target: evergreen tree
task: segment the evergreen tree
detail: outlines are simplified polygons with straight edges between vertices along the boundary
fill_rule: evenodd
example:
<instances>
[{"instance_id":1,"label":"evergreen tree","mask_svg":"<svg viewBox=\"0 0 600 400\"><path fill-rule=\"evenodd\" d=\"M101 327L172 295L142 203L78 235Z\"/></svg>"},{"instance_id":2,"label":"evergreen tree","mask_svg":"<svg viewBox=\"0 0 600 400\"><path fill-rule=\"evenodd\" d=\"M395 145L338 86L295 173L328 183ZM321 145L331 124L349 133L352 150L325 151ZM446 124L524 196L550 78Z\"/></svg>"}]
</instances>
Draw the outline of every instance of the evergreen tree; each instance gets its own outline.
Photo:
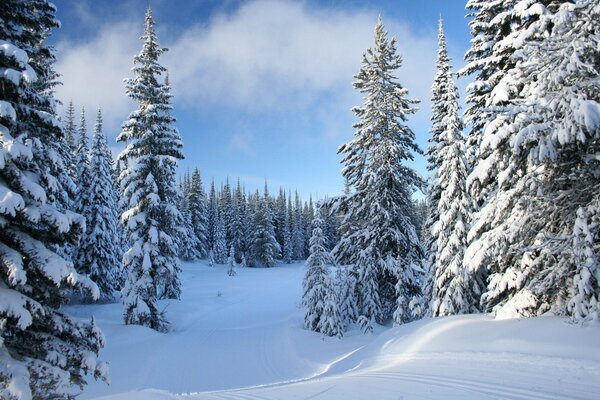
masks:
<instances>
[{"instance_id":1,"label":"evergreen tree","mask_svg":"<svg viewBox=\"0 0 600 400\"><path fill-rule=\"evenodd\" d=\"M186 261L199 260L202 256L198 249L200 248L200 241L196 235L192 222L192 214L190 208L190 201L191 181L188 170L186 173L180 183L180 192L178 196L178 202L177 206L181 213L183 222L182 226L179 229L178 241L179 253L179 257Z\"/></svg>"},{"instance_id":2,"label":"evergreen tree","mask_svg":"<svg viewBox=\"0 0 600 400\"><path fill-rule=\"evenodd\" d=\"M219 211L223 220L224 225L226 234L226 244L227 250L231 242L232 232L232 225L234 210L231 189L228 178L226 178L226 181L219 193Z\"/></svg>"},{"instance_id":3,"label":"evergreen tree","mask_svg":"<svg viewBox=\"0 0 600 400\"><path fill-rule=\"evenodd\" d=\"M360 119L355 125L355 138L340 148L339 152L343 155L343 174L355 191L345 198L347 212L344 218L349 229L334 250L336 256L342 259L346 258L359 269L360 298L361 314L368 319L383 322L393 316L397 324L410 320L416 316L410 306L421 294L421 283L413 265L419 263L423 253L411 218L413 214L411 196L413 191L422 186L422 182L415 171L404 164L413 157L411 152L420 152L414 141L416 136L405 123L408 115L415 112L413 106L417 101L407 99L407 90L397 83L393 74L401 66L401 57L396 54L396 39L388 39L380 18L375 29L375 45L363 55L362 65L353 86L365 95L365 104L352 110Z\"/></svg>"},{"instance_id":4,"label":"evergreen tree","mask_svg":"<svg viewBox=\"0 0 600 400\"><path fill-rule=\"evenodd\" d=\"M192 174L187 199L191 220L191 225L193 228L194 233L198 240L197 246L197 250L201 258L206 257L208 250L208 223L207 202L206 195L203 188L202 181L199 169L197 167Z\"/></svg>"},{"instance_id":5,"label":"evergreen tree","mask_svg":"<svg viewBox=\"0 0 600 400\"><path fill-rule=\"evenodd\" d=\"M216 217L215 228L214 241L213 254L214 262L218 264L223 264L226 262L227 258L226 232L223 214L221 209L219 209Z\"/></svg>"},{"instance_id":6,"label":"evergreen tree","mask_svg":"<svg viewBox=\"0 0 600 400\"><path fill-rule=\"evenodd\" d=\"M342 319L338 310L337 301L334 288L328 273L327 266L333 264L332 256L324 248L325 240L322 230L323 223L321 218L318 214L313 221L313 229L310 241L310 254L306 262L306 270L303 282L303 297L302 301L305 309L304 324L307 329L323 333L324 335L341 337L343 333L343 328Z\"/></svg>"},{"instance_id":7,"label":"evergreen tree","mask_svg":"<svg viewBox=\"0 0 600 400\"><path fill-rule=\"evenodd\" d=\"M239 178L238 179L232 203L233 209L231 227L231 245L234 249L234 258L236 262L241 263L246 249L246 202L242 190Z\"/></svg>"},{"instance_id":8,"label":"evergreen tree","mask_svg":"<svg viewBox=\"0 0 600 400\"><path fill-rule=\"evenodd\" d=\"M77 251L77 263L81 272L89 276L97 285L100 291L99 301L113 301L113 292L119 289L120 261L121 253L120 244L114 240L118 235L118 210L116 205L110 165L111 154L107 144L106 138L102 130L102 117L101 112L99 108L94 130L92 146L90 154L90 185L86 193L80 193L80 197L84 196L89 199L88 208L85 213L90 218L86 222L86 229Z\"/></svg>"},{"instance_id":9,"label":"evergreen tree","mask_svg":"<svg viewBox=\"0 0 600 400\"><path fill-rule=\"evenodd\" d=\"M86 324L62 313L59 308L65 301L65 286L83 285L92 293L98 294L96 285L75 271L72 264L56 251L67 245L76 243L84 225L83 218L68 209L71 180L64 175L67 170L63 154L57 147L67 145L54 109L55 103L52 93L56 75L52 68L55 53L44 41L52 28L59 27L55 17L56 7L45 1L6 0L0 8L0 37L3 43L0 47L0 70L12 72L0 76L0 200L0 298L0 381L0 397L8 400L34 398L73 399L76 394L73 385L83 389L86 373L105 380L107 373L107 365L97 361L96 356L104 341L101 331L92 323Z\"/></svg>"},{"instance_id":10,"label":"evergreen tree","mask_svg":"<svg viewBox=\"0 0 600 400\"><path fill-rule=\"evenodd\" d=\"M280 247L276 240L275 236L273 220L273 213L270 206L268 190L265 182L264 195L261 200L256 192L256 197L258 201L256 210L254 214L253 223L253 232L250 245L250 255L249 266L258 267L273 267L280 253Z\"/></svg>"},{"instance_id":11,"label":"evergreen tree","mask_svg":"<svg viewBox=\"0 0 600 400\"><path fill-rule=\"evenodd\" d=\"M323 230L325 238L325 245L327 250L331 251L336 245L338 241L337 237L338 231L338 227L337 214L334 209L331 199L325 199L317 204L317 210L324 216L323 221L324 226Z\"/></svg>"},{"instance_id":12,"label":"evergreen tree","mask_svg":"<svg viewBox=\"0 0 600 400\"><path fill-rule=\"evenodd\" d=\"M437 72L432 89L432 123L430 145L428 151L429 170L436 172L428 191L428 200L431 210L428 223L429 229L429 260L433 278L431 306L433 316L469 313L478 311L480 298L484 288L484 282L481 276L472 274L463 263L464 252L467 246L468 218L472 211L470 200L466 190L467 167L462 132L462 122L458 114L459 109L457 88L452 78L452 71L447 51L442 19L440 17L438 34L439 46L437 62Z\"/></svg>"},{"instance_id":13,"label":"evergreen tree","mask_svg":"<svg viewBox=\"0 0 600 400\"><path fill-rule=\"evenodd\" d=\"M575 322L579 322L596 321L600 320L600 292L599 288L600 276L600 268L597 249L598 243L600 217L598 213L598 203L593 206L594 218L590 218L589 212L582 207L578 210L573 233L573 254L575 262L575 272L569 301L567 305L568 310Z\"/></svg>"},{"instance_id":14,"label":"evergreen tree","mask_svg":"<svg viewBox=\"0 0 600 400\"><path fill-rule=\"evenodd\" d=\"M306 258L305 247L305 229L304 225L302 204L299 195L297 191L295 194L295 199L294 212L292 226L292 236L293 258L296 260L303 260Z\"/></svg>"},{"instance_id":15,"label":"evergreen tree","mask_svg":"<svg viewBox=\"0 0 600 400\"><path fill-rule=\"evenodd\" d=\"M341 320L343 325L346 326L357 321L360 315L357 296L358 272L354 267L338 267L340 271L345 271L341 274L339 288L339 308Z\"/></svg>"},{"instance_id":16,"label":"evergreen tree","mask_svg":"<svg viewBox=\"0 0 600 400\"><path fill-rule=\"evenodd\" d=\"M77 179L77 171L74 158L77 148L75 138L77 128L75 122L75 110L72 101L69 101L65 118L64 127L65 139L67 146L65 153L65 162L68 168L69 175L75 183Z\"/></svg>"},{"instance_id":17,"label":"evergreen tree","mask_svg":"<svg viewBox=\"0 0 600 400\"><path fill-rule=\"evenodd\" d=\"M214 249L215 245L215 240L217 220L218 210L218 204L217 197L214 180L212 180L211 185L209 197L208 212L208 235L207 240L209 249Z\"/></svg>"},{"instance_id":18,"label":"evergreen tree","mask_svg":"<svg viewBox=\"0 0 600 400\"><path fill-rule=\"evenodd\" d=\"M286 264L290 264L293 258L293 254L294 248L293 249L292 226L293 212L291 200L291 192L287 198L287 204L285 212L284 223L284 233L283 240L284 238L284 243L282 251L283 255L283 260Z\"/></svg>"},{"instance_id":19,"label":"evergreen tree","mask_svg":"<svg viewBox=\"0 0 600 400\"><path fill-rule=\"evenodd\" d=\"M282 250L285 246L286 222L286 215L287 211L286 204L287 203L286 198L285 191L281 188L280 188L278 197L277 197L275 205L275 228L276 238ZM283 251L282 256L283 258Z\"/></svg>"},{"instance_id":20,"label":"evergreen tree","mask_svg":"<svg viewBox=\"0 0 600 400\"><path fill-rule=\"evenodd\" d=\"M178 160L183 158L180 135L171 125L174 120L169 113L171 109L169 87L160 83L159 76L167 70L158 63L158 58L166 49L159 47L154 29L154 21L151 10L147 9L142 51L134 59L134 78L126 80L128 96L139 103L139 108L131 113L118 137L119 141L129 143L118 158L126 162L127 168L121 175L122 200L126 209L122 216L131 246L122 259L128 274L123 293L125 306L124 319L126 324L140 324L159 331L167 331L168 324L163 314L158 308L156 301L159 296L178 297L179 293L178 273L180 269L177 255L176 228L181 225L181 216L176 206L175 168Z\"/></svg>"},{"instance_id":21,"label":"evergreen tree","mask_svg":"<svg viewBox=\"0 0 600 400\"><path fill-rule=\"evenodd\" d=\"M471 49L471 69L479 74L470 97L479 101L470 107L472 117L478 120L480 129L472 134L477 136L475 165L467 180L470 193L479 200L480 209L469 233L470 244L465 255L471 270L478 271L487 268L490 275L486 292L482 297L482 307L500 317L533 316L550 311L560 314L565 313L575 264L569 247L578 208L591 203L596 193L597 179L591 171L598 167L587 161L589 154L597 152L598 127L581 118L581 105L598 104L598 85L590 85L598 76L598 38L587 29L580 28L588 23L598 26L594 13L595 2L541 1L534 5L523 0L498 4L492 13L486 4L475 4L474 33L496 35L494 47L487 42ZM586 12L577 13L587 4Z\"/></svg>"},{"instance_id":22,"label":"evergreen tree","mask_svg":"<svg viewBox=\"0 0 600 400\"><path fill-rule=\"evenodd\" d=\"M91 173L90 168L90 150L88 142L85 112L84 108L81 109L80 123L78 131L78 139L75 154L76 179L77 189L77 194L75 204L75 211L82 215L83 215L87 221L91 216L88 214L90 209L90 200L89 196L90 190ZM80 264L76 263L76 268L81 271Z\"/></svg>"},{"instance_id":23,"label":"evergreen tree","mask_svg":"<svg viewBox=\"0 0 600 400\"><path fill-rule=\"evenodd\" d=\"M66 141L70 151L75 154L76 148L75 138L76 132L75 116L75 112L74 105L71 99L68 104L64 126L65 136Z\"/></svg>"},{"instance_id":24,"label":"evergreen tree","mask_svg":"<svg viewBox=\"0 0 600 400\"><path fill-rule=\"evenodd\" d=\"M233 245L230 248L228 259L228 270L227 272L229 276L234 276L236 275L236 271L235 269L236 265L235 256L235 251Z\"/></svg>"},{"instance_id":25,"label":"evergreen tree","mask_svg":"<svg viewBox=\"0 0 600 400\"><path fill-rule=\"evenodd\" d=\"M311 232L312 222L315 212L313 203L312 199L312 195L311 195L308 202L304 204L302 220L303 224L303 230L306 234L304 244L304 255L309 254L309 249L310 245L309 244L310 238L308 233Z\"/></svg>"}]
</instances>

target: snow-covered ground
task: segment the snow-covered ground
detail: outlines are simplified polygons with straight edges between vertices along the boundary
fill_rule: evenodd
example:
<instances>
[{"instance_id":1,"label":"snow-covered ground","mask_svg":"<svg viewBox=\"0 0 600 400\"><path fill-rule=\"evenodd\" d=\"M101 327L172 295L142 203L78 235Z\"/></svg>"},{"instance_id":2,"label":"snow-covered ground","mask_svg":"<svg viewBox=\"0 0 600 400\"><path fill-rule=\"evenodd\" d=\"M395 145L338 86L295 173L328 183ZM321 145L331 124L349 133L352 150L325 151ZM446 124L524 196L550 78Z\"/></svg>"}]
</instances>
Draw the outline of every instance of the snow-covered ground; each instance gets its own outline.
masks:
<instances>
[{"instance_id":1,"label":"snow-covered ground","mask_svg":"<svg viewBox=\"0 0 600 400\"><path fill-rule=\"evenodd\" d=\"M536 399L600 399L600 326L575 327L562 318L548 317L524 320L496 320L480 315L421 320L398 328L378 327L373 335L364 335L357 331L350 332L341 340L329 338L302 329L302 312L300 305L303 264L282 265L269 269L238 269L236 277L227 276L225 266L210 267L199 264L183 264L183 300L161 302L173 327L170 333L162 334L143 327L122 325L121 304L65 307L67 312L87 319L93 314L106 336L107 344L100 357L110 362L111 386L92 380L81 398L110 400L289 399Z\"/></svg>"}]
</instances>

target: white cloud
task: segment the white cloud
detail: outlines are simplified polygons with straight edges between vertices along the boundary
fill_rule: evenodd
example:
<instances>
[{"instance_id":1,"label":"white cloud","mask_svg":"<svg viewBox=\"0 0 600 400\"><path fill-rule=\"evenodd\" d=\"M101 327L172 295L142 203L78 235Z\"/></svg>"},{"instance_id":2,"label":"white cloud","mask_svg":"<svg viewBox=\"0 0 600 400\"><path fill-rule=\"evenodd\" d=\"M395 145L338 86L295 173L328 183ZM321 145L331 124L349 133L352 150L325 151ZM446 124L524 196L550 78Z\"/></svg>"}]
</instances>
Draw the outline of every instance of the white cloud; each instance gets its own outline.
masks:
<instances>
[{"instance_id":1,"label":"white cloud","mask_svg":"<svg viewBox=\"0 0 600 400\"><path fill-rule=\"evenodd\" d=\"M324 99L339 104L339 111L329 116L322 112L317 117L330 137L337 128L339 116L349 114L348 108L361 99L351 88L352 76L358 71L362 52L373 43L373 30L378 15L369 11L341 11L336 9L314 8L300 2L257 0L242 5L231 14L218 13L208 21L191 26L169 43L160 43L170 48L161 61L169 68L177 107L194 110L221 108L251 112L308 110ZM92 108L102 105L108 129L116 130L131 108L125 93L122 79L130 75L132 57L141 47L139 36L142 29L142 11L136 20L105 23L94 39L77 45L67 42L60 42L57 69L63 76L64 86L57 88L58 95L64 102L72 98L77 105ZM411 96L426 101L420 106L428 112L429 88L433 76L436 47L435 26L428 37L420 37L411 32L405 23L383 17L386 27L398 40L398 48L405 61L398 77L409 88ZM232 138L230 145L248 144L247 138ZM159 33L169 27L161 25L157 14ZM419 119L428 120L423 114Z\"/></svg>"},{"instance_id":2,"label":"white cloud","mask_svg":"<svg viewBox=\"0 0 600 400\"><path fill-rule=\"evenodd\" d=\"M255 153L255 137L253 133L249 132L237 132L232 134L230 138L228 147L230 151L237 152L241 152L247 154L251 154Z\"/></svg>"},{"instance_id":3,"label":"white cloud","mask_svg":"<svg viewBox=\"0 0 600 400\"><path fill-rule=\"evenodd\" d=\"M66 41L58 42L57 49L58 53L56 69L62 76L63 85L57 86L57 97L65 103L72 99L76 108L86 107L88 124L92 126L97 107L102 107L106 133L112 138L118 133L120 125L124 120L131 108L131 101L126 97L123 79L129 75L133 55L139 51L140 24L122 21L111 25L104 26L93 40L81 43Z\"/></svg>"}]
</instances>

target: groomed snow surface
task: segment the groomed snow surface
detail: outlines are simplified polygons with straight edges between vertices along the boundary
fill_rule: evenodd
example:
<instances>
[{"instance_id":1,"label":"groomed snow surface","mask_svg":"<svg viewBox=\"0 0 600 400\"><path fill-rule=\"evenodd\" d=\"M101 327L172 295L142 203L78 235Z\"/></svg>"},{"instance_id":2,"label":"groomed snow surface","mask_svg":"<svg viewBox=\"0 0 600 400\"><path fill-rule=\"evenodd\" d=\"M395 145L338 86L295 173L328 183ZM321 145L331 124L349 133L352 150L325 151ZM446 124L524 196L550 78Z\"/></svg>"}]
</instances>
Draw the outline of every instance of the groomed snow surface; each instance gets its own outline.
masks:
<instances>
[{"instance_id":1,"label":"groomed snow surface","mask_svg":"<svg viewBox=\"0 0 600 400\"><path fill-rule=\"evenodd\" d=\"M582 327L569 324L564 318L548 317L520 320L495 320L483 315L460 316L422 320L396 328L377 327L373 335L364 335L357 330L349 331L343 339L328 338L302 329L301 288L304 264L281 265L268 269L238 268L236 277L227 276L227 266L210 267L202 263L183 264L181 301L161 301L172 324L170 333L162 334L143 327L122 325L122 304L69 306L65 311L82 318L95 316L107 339L107 345L100 357L110 362L110 386L91 380L81 399L127 400L274 399L365 399L369 400L446 399L600 399L600 325Z\"/></svg>"}]
</instances>

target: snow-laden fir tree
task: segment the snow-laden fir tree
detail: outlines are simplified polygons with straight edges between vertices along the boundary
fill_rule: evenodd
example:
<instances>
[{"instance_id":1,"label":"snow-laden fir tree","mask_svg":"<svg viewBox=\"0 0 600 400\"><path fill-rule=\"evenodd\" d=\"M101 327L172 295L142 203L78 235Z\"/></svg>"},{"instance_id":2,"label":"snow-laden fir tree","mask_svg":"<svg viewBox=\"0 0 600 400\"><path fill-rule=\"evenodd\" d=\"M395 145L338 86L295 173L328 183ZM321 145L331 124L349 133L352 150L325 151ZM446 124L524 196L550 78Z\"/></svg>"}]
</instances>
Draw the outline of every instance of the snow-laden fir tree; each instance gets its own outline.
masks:
<instances>
[{"instance_id":1,"label":"snow-laden fir tree","mask_svg":"<svg viewBox=\"0 0 600 400\"><path fill-rule=\"evenodd\" d=\"M231 237L233 214L234 214L233 201L231 190L231 186L229 182L229 178L227 176L225 184L221 188L219 195L219 211L225 227L226 237L226 241L227 249L229 249L229 245L231 241Z\"/></svg>"},{"instance_id":2,"label":"snow-laden fir tree","mask_svg":"<svg viewBox=\"0 0 600 400\"><path fill-rule=\"evenodd\" d=\"M233 209L232 214L231 229L231 245L234 249L234 258L237 263L241 263L245 253L246 253L246 219L247 217L246 202L239 178L238 178L236 187L232 201L232 205Z\"/></svg>"},{"instance_id":3,"label":"snow-laden fir tree","mask_svg":"<svg viewBox=\"0 0 600 400\"><path fill-rule=\"evenodd\" d=\"M227 259L227 254L226 229L223 215L221 210L218 210L216 217L215 225L214 242L214 246L212 250L212 255L213 259L216 264L224 264Z\"/></svg>"},{"instance_id":4,"label":"snow-laden fir tree","mask_svg":"<svg viewBox=\"0 0 600 400\"><path fill-rule=\"evenodd\" d=\"M188 192L187 201L191 218L191 224L196 237L198 238L197 250L201 258L206 257L208 250L208 226L207 203L206 195L203 187L202 180L199 169L195 168L192 174Z\"/></svg>"},{"instance_id":5,"label":"snow-laden fir tree","mask_svg":"<svg viewBox=\"0 0 600 400\"><path fill-rule=\"evenodd\" d=\"M275 203L275 226L276 238L282 250L284 248L285 244L286 225L287 203L285 192L283 188L280 188L278 196ZM282 258L283 256L283 250L282 252Z\"/></svg>"},{"instance_id":6,"label":"snow-laden fir tree","mask_svg":"<svg viewBox=\"0 0 600 400\"><path fill-rule=\"evenodd\" d=\"M76 134L75 109L71 99L68 104L66 113L65 118L64 126L65 138L68 146L72 153L75 153L76 149L76 143L75 138Z\"/></svg>"},{"instance_id":7,"label":"snow-laden fir tree","mask_svg":"<svg viewBox=\"0 0 600 400\"><path fill-rule=\"evenodd\" d=\"M122 199L125 209L121 219L126 226L130 246L123 258L123 264L128 276L122 293L125 305L124 318L126 324L140 324L159 331L167 331L168 324L162 311L158 310L157 299L160 295L167 297L179 297L178 273L179 267L177 243L174 237L181 222L181 215L176 206L175 168L178 160L183 158L181 141L178 131L171 126L174 120L170 115L171 99L169 88L160 82L161 74L167 70L157 62L159 57L165 50L158 45L152 13L149 8L145 17L145 31L141 38L143 42L142 50L134 59L133 78L126 80L127 95L138 103L138 109L132 112L117 139L128 144L118 157L125 162L128 167L120 174L120 182L123 195Z\"/></svg>"},{"instance_id":8,"label":"snow-laden fir tree","mask_svg":"<svg viewBox=\"0 0 600 400\"><path fill-rule=\"evenodd\" d=\"M88 213L90 209L90 205L89 190L91 178L90 163L90 150L88 140L85 112L85 108L82 108L80 116L80 122L78 130L78 138L75 153L75 161L77 193L75 200L75 210L86 218L86 221L90 216ZM80 270L80 265L77 261L75 265L78 270Z\"/></svg>"},{"instance_id":9,"label":"snow-laden fir tree","mask_svg":"<svg viewBox=\"0 0 600 400\"><path fill-rule=\"evenodd\" d=\"M228 270L227 272L228 276L234 276L236 275L236 271L235 250L233 246L233 244L230 248L229 254L227 262L228 266Z\"/></svg>"},{"instance_id":10,"label":"snow-laden fir tree","mask_svg":"<svg viewBox=\"0 0 600 400\"><path fill-rule=\"evenodd\" d=\"M213 249L215 245L215 239L216 229L218 210L218 206L217 195L215 187L214 178L211 182L211 184L208 202L207 220L208 224L208 230L207 243L209 249Z\"/></svg>"},{"instance_id":11,"label":"snow-laden fir tree","mask_svg":"<svg viewBox=\"0 0 600 400\"><path fill-rule=\"evenodd\" d=\"M95 358L104 343L103 335L94 323L86 324L62 313L59 308L65 300L64 287L80 285L97 294L97 287L88 279L75 271L72 264L55 251L69 244L75 244L84 224L82 217L67 209L68 190L58 172L66 173L67 167L56 146L67 145L54 109L55 101L52 95L55 75L52 68L54 57L52 49L45 44L45 39L58 24L54 16L56 8L46 1L6 0L0 8L0 75L0 299L0 399L72 399L86 383L86 374L105 379L108 367Z\"/></svg>"},{"instance_id":12,"label":"snow-laden fir tree","mask_svg":"<svg viewBox=\"0 0 600 400\"><path fill-rule=\"evenodd\" d=\"M414 113L416 101L407 98L407 90L397 82L394 73L401 65L402 58L396 54L396 39L388 39L381 18L375 27L375 45L363 55L361 68L355 79L354 87L366 96L364 105L352 109L359 119L355 126L354 139L341 147L339 151L343 156L343 175L355 190L344 199L346 212L344 219L348 228L334 250L337 258L349 260L359 271L359 303L361 315L372 321L384 322L393 316L396 324L412 320L415 316L411 306L421 295L421 283L416 268L424 254L411 220L413 214L411 196L414 190L421 187L422 183L416 172L405 164L413 158L412 152L420 152L414 141L416 136L406 124L408 115Z\"/></svg>"},{"instance_id":13,"label":"snow-laden fir tree","mask_svg":"<svg viewBox=\"0 0 600 400\"><path fill-rule=\"evenodd\" d=\"M304 243L304 253L305 255L309 254L309 249L310 233L312 230L312 220L314 216L315 212L313 203L312 196L313 195L309 196L309 201L304 203L304 206L302 211L302 215L303 231L306 233Z\"/></svg>"},{"instance_id":14,"label":"snow-laden fir tree","mask_svg":"<svg viewBox=\"0 0 600 400\"><path fill-rule=\"evenodd\" d=\"M179 230L178 240L179 256L183 261L190 261L197 260L202 258L198 249L200 246L200 242L193 229L191 212L189 205L189 201L190 183L191 181L188 170L179 184L180 192L178 195L178 201L177 205L182 217L182 225Z\"/></svg>"},{"instance_id":15,"label":"snow-laden fir tree","mask_svg":"<svg viewBox=\"0 0 600 400\"><path fill-rule=\"evenodd\" d=\"M304 326L308 329L330 336L342 337L343 333L343 322L338 307L338 300L328 270L328 265L333 265L333 259L325 247L325 240L322 229L323 223L320 215L316 215L313 220L313 228L310 240L310 253L306 263L306 270L303 282L303 296L302 301L304 309Z\"/></svg>"},{"instance_id":16,"label":"snow-laden fir tree","mask_svg":"<svg viewBox=\"0 0 600 400\"><path fill-rule=\"evenodd\" d=\"M75 156L77 147L75 138L77 129L75 121L75 109L72 101L69 101L65 117L64 124L65 139L67 146L65 153L66 158L65 162L68 167L68 172L72 180L76 183L77 175L75 161L74 156Z\"/></svg>"},{"instance_id":17,"label":"snow-laden fir tree","mask_svg":"<svg viewBox=\"0 0 600 400\"><path fill-rule=\"evenodd\" d=\"M276 240L273 221L274 217L270 204L267 185L265 182L264 194L261 198L256 192L255 196L257 201L256 209L253 216L253 232L250 241L249 254L250 252L249 266L254 267L273 267L280 254L280 247Z\"/></svg>"},{"instance_id":18,"label":"snow-laden fir tree","mask_svg":"<svg viewBox=\"0 0 600 400\"><path fill-rule=\"evenodd\" d=\"M493 14L487 4L474 4L476 10L473 30L478 37L493 36L495 45L474 40L468 70L478 73L469 98L473 103L468 111L479 127L471 133L471 142L476 144L474 167L468 178L468 189L481 205L469 234L470 244L465 255L473 271L489 270L490 275L487 289L482 298L483 307L501 317L534 316L551 310L559 314L565 311L574 266L569 247L577 209L593 200L597 180L589 171L596 168L586 160L597 142L597 125L589 126L581 116L581 105L587 110L591 100L597 105L598 89L589 86L590 72L597 77L597 38L586 29L579 29L587 23L594 24L592 8L579 15L574 11L587 2L574 5L567 1L540 1L534 4L523 0L497 4ZM575 29L567 28L579 24Z\"/></svg>"},{"instance_id":19,"label":"snow-laden fir tree","mask_svg":"<svg viewBox=\"0 0 600 400\"><path fill-rule=\"evenodd\" d=\"M77 263L80 273L85 273L96 283L100 292L99 301L111 301L113 297L113 292L119 289L119 280L121 265L121 248L118 239L118 212L117 205L115 201L114 188L111 175L111 161L112 156L102 129L102 116L99 108L95 124L90 155L90 181L85 193L80 192L79 197L84 196L89 200L85 214L90 218L86 222L86 228L77 250ZM89 295L86 300L91 300Z\"/></svg>"},{"instance_id":20,"label":"snow-laden fir tree","mask_svg":"<svg viewBox=\"0 0 600 400\"><path fill-rule=\"evenodd\" d=\"M283 232L283 237L284 243L282 249L282 257L283 261L287 264L291 263L293 258L293 251L292 228L292 223L293 215L291 199L291 192L287 198L287 203L284 217Z\"/></svg>"},{"instance_id":21,"label":"snow-laden fir tree","mask_svg":"<svg viewBox=\"0 0 600 400\"><path fill-rule=\"evenodd\" d=\"M513 139L513 158L519 160L527 158L527 169L521 180L531 193L528 210L531 217L524 236L529 244L520 263L493 275L486 302L505 313L523 315L538 315L549 310L558 314L572 314L577 321L572 297L575 291L573 277L581 267L581 248L575 247L577 230L581 220L579 213L581 208L593 220L597 214L600 195L600 183L597 172L599 167L600 138L600 39L596 33L600 27L600 5L595 1L580 1L574 4L570 2L555 2L529 27L528 32L541 32L527 40L515 55L517 66L512 72L514 76L526 75L522 98L513 101L507 113L511 121L510 129L518 132ZM597 279L593 285L596 299L600 296L600 289ZM591 236L597 238L594 223L590 221ZM503 296L515 294L503 305ZM596 239L593 252L599 251Z\"/></svg>"},{"instance_id":22,"label":"snow-laden fir tree","mask_svg":"<svg viewBox=\"0 0 600 400\"><path fill-rule=\"evenodd\" d=\"M432 284L431 303L431 311L434 316L469 313L478 311L480 298L485 286L482 276L471 273L463 262L464 252L467 245L468 219L472 212L471 201L466 190L467 165L461 120L459 116L458 96L447 51L442 18L439 22L438 43L437 71L432 88L432 123L430 143L428 151L428 168L435 173L428 189L429 217L427 224L429 229L429 240L428 245Z\"/></svg>"},{"instance_id":23,"label":"snow-laden fir tree","mask_svg":"<svg viewBox=\"0 0 600 400\"><path fill-rule=\"evenodd\" d=\"M575 322L579 322L596 321L600 320L600 294L598 289L600 280L600 264L597 251L598 243L600 216L598 209L599 204L595 204L594 211L596 213L592 221L587 210L583 208L578 209L573 234L573 240L572 242L575 267L575 273L573 279L573 283L567 308L572 317Z\"/></svg>"},{"instance_id":24,"label":"snow-laden fir tree","mask_svg":"<svg viewBox=\"0 0 600 400\"><path fill-rule=\"evenodd\" d=\"M305 247L306 238L305 231L305 226L303 216L302 202L298 193L296 191L295 196L294 211L292 223L292 239L293 255L293 259L298 260L303 260L306 258Z\"/></svg>"},{"instance_id":25,"label":"snow-laden fir tree","mask_svg":"<svg viewBox=\"0 0 600 400\"><path fill-rule=\"evenodd\" d=\"M357 321L360 315L357 296L357 284L358 270L353 267L341 266L337 268L340 272L340 277L338 287L338 292L339 304L338 308L340 313L340 317L343 325L345 327Z\"/></svg>"},{"instance_id":26,"label":"snow-laden fir tree","mask_svg":"<svg viewBox=\"0 0 600 400\"><path fill-rule=\"evenodd\" d=\"M323 230L325 236L326 242L326 248L330 251L335 247L338 241L337 237L338 233L338 218L337 213L332 208L331 200L326 198L319 204L317 206L323 216L323 221L324 225Z\"/></svg>"}]
</instances>

